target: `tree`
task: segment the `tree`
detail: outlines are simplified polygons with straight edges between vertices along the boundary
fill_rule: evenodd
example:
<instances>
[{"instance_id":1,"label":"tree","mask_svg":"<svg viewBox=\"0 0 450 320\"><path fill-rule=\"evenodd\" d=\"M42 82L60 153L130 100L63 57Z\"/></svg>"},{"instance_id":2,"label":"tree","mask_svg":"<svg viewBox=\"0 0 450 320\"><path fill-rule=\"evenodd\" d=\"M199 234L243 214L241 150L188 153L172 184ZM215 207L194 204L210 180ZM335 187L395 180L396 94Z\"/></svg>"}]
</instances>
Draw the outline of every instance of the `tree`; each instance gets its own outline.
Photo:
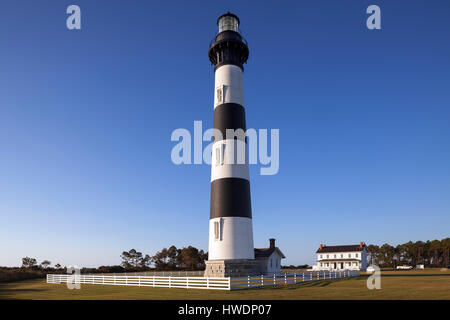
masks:
<instances>
[{"instance_id":1,"label":"tree","mask_svg":"<svg viewBox=\"0 0 450 320\"><path fill-rule=\"evenodd\" d=\"M45 269L49 267L47 266L50 266L51 262L49 260L45 260L43 261L42 261L40 265L41 265L41 267Z\"/></svg>"},{"instance_id":2,"label":"tree","mask_svg":"<svg viewBox=\"0 0 450 320\"><path fill-rule=\"evenodd\" d=\"M162 250L156 253L153 257L153 259L156 269L160 270L164 270L168 268L167 267L168 251L167 248L163 248Z\"/></svg>"},{"instance_id":3,"label":"tree","mask_svg":"<svg viewBox=\"0 0 450 320\"><path fill-rule=\"evenodd\" d=\"M414 264L416 265L419 264L424 264L424 244L422 241L418 241L414 243L412 247L413 247Z\"/></svg>"},{"instance_id":4,"label":"tree","mask_svg":"<svg viewBox=\"0 0 450 320\"><path fill-rule=\"evenodd\" d=\"M178 251L176 247L172 245L167 251L167 259L168 259L167 263L169 268L174 269L177 267L177 261Z\"/></svg>"},{"instance_id":5,"label":"tree","mask_svg":"<svg viewBox=\"0 0 450 320\"><path fill-rule=\"evenodd\" d=\"M140 266L141 264L142 257L142 253L135 250L136 249L132 249L129 251L124 251L121 256L122 260L122 264L125 269L136 268Z\"/></svg>"},{"instance_id":6,"label":"tree","mask_svg":"<svg viewBox=\"0 0 450 320\"><path fill-rule=\"evenodd\" d=\"M384 267L391 266L394 264L392 262L394 253L393 251L393 247L390 245L386 243L382 245L379 250L379 254L382 262L382 264Z\"/></svg>"},{"instance_id":7,"label":"tree","mask_svg":"<svg viewBox=\"0 0 450 320\"><path fill-rule=\"evenodd\" d=\"M187 247L180 250L180 256L182 263L187 269L191 270L195 270L201 268L204 263L203 257L204 255L203 251L200 252L197 248L190 246Z\"/></svg>"},{"instance_id":8,"label":"tree","mask_svg":"<svg viewBox=\"0 0 450 320\"><path fill-rule=\"evenodd\" d=\"M141 262L140 266L143 268L150 268L152 263L153 263L153 257L149 256L151 255L146 254L141 260Z\"/></svg>"},{"instance_id":9,"label":"tree","mask_svg":"<svg viewBox=\"0 0 450 320\"><path fill-rule=\"evenodd\" d=\"M379 260L378 256L379 248L377 245L368 245L367 247L369 264L371 265L374 264L378 265L379 264Z\"/></svg>"},{"instance_id":10,"label":"tree","mask_svg":"<svg viewBox=\"0 0 450 320\"><path fill-rule=\"evenodd\" d=\"M432 260L432 264L436 267L439 266L440 259L441 243L437 240L433 240L430 245L430 256Z\"/></svg>"},{"instance_id":11,"label":"tree","mask_svg":"<svg viewBox=\"0 0 450 320\"><path fill-rule=\"evenodd\" d=\"M31 268L37 265L37 260L35 258L25 257L23 258L22 259L22 267L29 268Z\"/></svg>"},{"instance_id":12,"label":"tree","mask_svg":"<svg viewBox=\"0 0 450 320\"><path fill-rule=\"evenodd\" d=\"M443 255L443 259L444 267L448 267L450 263L450 238L446 238L441 240L442 250Z\"/></svg>"}]
</instances>

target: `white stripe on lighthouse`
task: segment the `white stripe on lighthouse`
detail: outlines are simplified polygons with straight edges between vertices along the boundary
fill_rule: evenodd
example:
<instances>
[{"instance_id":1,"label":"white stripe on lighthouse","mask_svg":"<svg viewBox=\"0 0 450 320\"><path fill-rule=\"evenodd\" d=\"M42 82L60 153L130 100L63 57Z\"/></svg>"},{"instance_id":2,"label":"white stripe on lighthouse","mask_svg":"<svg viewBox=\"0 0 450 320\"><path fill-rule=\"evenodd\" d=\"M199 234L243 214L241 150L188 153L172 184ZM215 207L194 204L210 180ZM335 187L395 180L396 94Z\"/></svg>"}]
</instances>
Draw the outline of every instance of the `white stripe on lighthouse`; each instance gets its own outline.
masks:
<instances>
[{"instance_id":1,"label":"white stripe on lighthouse","mask_svg":"<svg viewBox=\"0 0 450 320\"><path fill-rule=\"evenodd\" d=\"M254 259L254 249L252 227L252 219L241 217L222 217L218 218L210 219L209 228L209 251L208 260L235 259ZM218 230L219 234L216 234L215 225L216 221L218 224Z\"/></svg>"},{"instance_id":2,"label":"white stripe on lighthouse","mask_svg":"<svg viewBox=\"0 0 450 320\"><path fill-rule=\"evenodd\" d=\"M219 105L225 103L236 103L244 106L243 79L242 73L243 73L241 68L235 65L228 64L220 67L215 71L215 79L214 108Z\"/></svg>"},{"instance_id":3,"label":"white stripe on lighthouse","mask_svg":"<svg viewBox=\"0 0 450 320\"><path fill-rule=\"evenodd\" d=\"M248 155L246 143L244 141L236 139L225 139L214 143L212 148L211 171L211 182L217 179L226 178L240 178L249 180Z\"/></svg>"}]
</instances>

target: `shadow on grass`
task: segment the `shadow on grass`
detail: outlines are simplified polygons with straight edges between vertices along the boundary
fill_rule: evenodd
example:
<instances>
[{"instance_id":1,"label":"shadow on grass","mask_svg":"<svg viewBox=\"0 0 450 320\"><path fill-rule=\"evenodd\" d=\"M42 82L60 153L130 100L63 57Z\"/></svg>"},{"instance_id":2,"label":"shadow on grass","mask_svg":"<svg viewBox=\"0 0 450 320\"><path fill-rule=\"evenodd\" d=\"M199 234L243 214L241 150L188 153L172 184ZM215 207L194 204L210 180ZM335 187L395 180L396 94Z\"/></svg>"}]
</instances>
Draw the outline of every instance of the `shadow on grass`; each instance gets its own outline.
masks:
<instances>
[{"instance_id":1,"label":"shadow on grass","mask_svg":"<svg viewBox=\"0 0 450 320\"><path fill-rule=\"evenodd\" d=\"M14 297L16 294L25 293L38 293L46 290L42 289L14 289L4 288L0 287L0 299L3 300L21 300Z\"/></svg>"},{"instance_id":2,"label":"shadow on grass","mask_svg":"<svg viewBox=\"0 0 450 320\"><path fill-rule=\"evenodd\" d=\"M427 273L421 274L403 274L405 273L399 274L383 274L383 271L381 274L381 277L440 277L444 276L446 277L450 277L450 274L446 273L438 274L437 273L433 274L425 274ZM364 276L366 277L370 276L368 275Z\"/></svg>"},{"instance_id":3,"label":"shadow on grass","mask_svg":"<svg viewBox=\"0 0 450 320\"><path fill-rule=\"evenodd\" d=\"M332 284L348 280L348 278L344 278L346 279L331 279L319 280L304 282L299 282L295 284L294 283L286 284L281 284L273 286L269 286L259 287L248 288L248 289L244 287L235 291L231 290L235 292L241 291L256 290L254 291L261 290L271 290L275 289L280 290L297 290L302 288L317 287L326 287ZM351 279L355 279L358 277L355 277Z\"/></svg>"}]
</instances>

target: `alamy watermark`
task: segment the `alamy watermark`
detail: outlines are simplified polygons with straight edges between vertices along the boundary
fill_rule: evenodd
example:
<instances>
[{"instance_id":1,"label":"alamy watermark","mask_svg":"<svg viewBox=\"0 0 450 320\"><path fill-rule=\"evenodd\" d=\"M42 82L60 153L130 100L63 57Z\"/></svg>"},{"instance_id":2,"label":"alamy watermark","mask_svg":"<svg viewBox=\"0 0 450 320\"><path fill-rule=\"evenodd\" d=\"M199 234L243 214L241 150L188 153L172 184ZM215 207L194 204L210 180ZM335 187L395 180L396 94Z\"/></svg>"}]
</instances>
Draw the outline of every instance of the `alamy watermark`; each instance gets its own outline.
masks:
<instances>
[{"instance_id":1,"label":"alamy watermark","mask_svg":"<svg viewBox=\"0 0 450 320\"><path fill-rule=\"evenodd\" d=\"M81 289L80 280L80 268L76 265L74 266L69 266L67 269L67 274L71 274L70 275L67 280L66 284L68 289L72 290L73 289Z\"/></svg>"},{"instance_id":2,"label":"alamy watermark","mask_svg":"<svg viewBox=\"0 0 450 320\"><path fill-rule=\"evenodd\" d=\"M368 277L366 284L368 289L370 290L377 289L381 289L381 272L379 267L375 265L370 266L374 269L373 274Z\"/></svg>"},{"instance_id":3,"label":"alamy watermark","mask_svg":"<svg viewBox=\"0 0 450 320\"><path fill-rule=\"evenodd\" d=\"M279 129L261 129L257 130L252 128L246 130L240 129L226 129L225 137L220 130L213 128L208 129L203 132L202 121L194 121L194 125L193 136L188 129L182 128L175 129L171 135L171 141L178 142L171 150L171 159L173 163L177 165L184 164L208 164L219 165L242 164L261 164L260 175L274 175L278 173L279 169ZM209 142L204 148L204 142ZM269 141L269 132L270 134L270 144Z\"/></svg>"}]
</instances>

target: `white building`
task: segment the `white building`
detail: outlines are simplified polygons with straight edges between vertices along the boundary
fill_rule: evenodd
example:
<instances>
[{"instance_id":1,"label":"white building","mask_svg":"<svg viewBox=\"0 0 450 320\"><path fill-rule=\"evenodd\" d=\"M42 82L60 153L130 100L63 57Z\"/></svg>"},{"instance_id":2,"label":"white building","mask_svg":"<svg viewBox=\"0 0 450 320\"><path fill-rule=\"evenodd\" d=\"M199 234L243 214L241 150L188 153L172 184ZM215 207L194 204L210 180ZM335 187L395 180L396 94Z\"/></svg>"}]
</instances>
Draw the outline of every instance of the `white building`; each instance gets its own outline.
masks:
<instances>
[{"instance_id":1,"label":"white building","mask_svg":"<svg viewBox=\"0 0 450 320\"><path fill-rule=\"evenodd\" d=\"M367 265L367 250L364 242L360 242L360 245L350 245L328 246L321 244L319 248L316 252L317 256L317 264L313 266L313 270L355 270L366 271Z\"/></svg>"},{"instance_id":2,"label":"white building","mask_svg":"<svg viewBox=\"0 0 450 320\"><path fill-rule=\"evenodd\" d=\"M270 243L269 248L255 248L254 251L255 258L260 264L261 270L265 275L280 274L281 272L281 259L285 258L284 254L283 254L279 248L275 246L275 239L269 239Z\"/></svg>"}]
</instances>

